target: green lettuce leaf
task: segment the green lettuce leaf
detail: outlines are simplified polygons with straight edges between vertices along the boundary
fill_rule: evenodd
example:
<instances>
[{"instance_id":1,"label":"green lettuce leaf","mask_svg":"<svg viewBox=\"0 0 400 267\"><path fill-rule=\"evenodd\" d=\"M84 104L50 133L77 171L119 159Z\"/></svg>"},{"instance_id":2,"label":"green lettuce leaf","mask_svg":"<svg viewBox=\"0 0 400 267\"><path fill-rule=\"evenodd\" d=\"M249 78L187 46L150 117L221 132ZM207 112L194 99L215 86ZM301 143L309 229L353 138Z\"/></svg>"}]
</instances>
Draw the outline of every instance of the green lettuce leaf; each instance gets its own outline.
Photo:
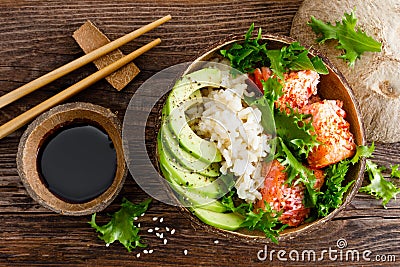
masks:
<instances>
[{"instance_id":1,"label":"green lettuce leaf","mask_svg":"<svg viewBox=\"0 0 400 267\"><path fill-rule=\"evenodd\" d=\"M368 51L373 52L380 52L381 50L382 44L371 37L366 35L367 34L359 29L355 30L357 19L352 11L351 14L345 13L341 21L336 21L335 25L321 21L312 16L309 25L312 29L319 37L315 40L319 43L323 43L327 40L333 39L338 41L339 44L336 48L345 52L339 57L348 62L349 66L353 67L356 60L360 58L363 53Z\"/></svg>"},{"instance_id":2,"label":"green lettuce leaf","mask_svg":"<svg viewBox=\"0 0 400 267\"><path fill-rule=\"evenodd\" d=\"M283 81L284 79L283 73L284 73L290 70L314 70L321 74L327 74L328 71L322 60L318 56L311 59L308 56L309 51L297 42L292 43L288 46L284 46L279 50L268 50L265 43L260 45L260 41L262 37L262 31L259 27L257 37L252 39L252 34L254 30L254 22L245 35L245 41L241 44L235 43L227 50L220 50L221 55L229 59L232 67L243 73L252 73L256 67L261 67L263 66L270 67L274 74Z\"/></svg>"},{"instance_id":3,"label":"green lettuce leaf","mask_svg":"<svg viewBox=\"0 0 400 267\"><path fill-rule=\"evenodd\" d=\"M392 198L396 198L396 195L400 192L400 188L398 188L392 183L386 180L385 179L382 174L382 171L385 170L385 167L380 167L372 161L368 160L366 162L366 168L370 182L370 184L360 189L360 192L364 192L374 196L378 199L382 199L382 204L386 209L386 205Z\"/></svg>"},{"instance_id":4,"label":"green lettuce leaf","mask_svg":"<svg viewBox=\"0 0 400 267\"><path fill-rule=\"evenodd\" d=\"M344 160L340 162L329 166L325 171L325 189L318 197L317 205L316 205L319 218L320 217L324 217L328 215L332 210L338 208L342 203L344 194L348 189L354 182L354 180L347 184L343 186L343 182L348 171L350 165L350 161Z\"/></svg>"},{"instance_id":5,"label":"green lettuce leaf","mask_svg":"<svg viewBox=\"0 0 400 267\"><path fill-rule=\"evenodd\" d=\"M271 64L270 69L282 80L284 80L284 73L291 70L295 71L304 70L312 70L316 71L321 74L328 74L329 72L321 59L317 56L312 59L310 59L308 55L309 51L305 47L301 46L299 42L293 42L288 46L284 46L279 50L267 50L267 55L270 60Z\"/></svg>"},{"instance_id":6,"label":"green lettuce leaf","mask_svg":"<svg viewBox=\"0 0 400 267\"><path fill-rule=\"evenodd\" d=\"M279 141L278 152L276 155L277 160L284 166L288 176L287 183L291 184L294 180L295 184L302 182L306 188L304 199L304 203L306 207L315 207L317 203L317 198L320 192L317 192L314 188L316 178L312 170L305 166L299 161L296 158L285 144L285 142L278 136Z\"/></svg>"},{"instance_id":7,"label":"green lettuce leaf","mask_svg":"<svg viewBox=\"0 0 400 267\"><path fill-rule=\"evenodd\" d=\"M320 195L318 196L317 207L318 216L323 217L327 216L332 210L338 208L342 203L344 194L350 187L354 182L354 180L345 185L343 185L346 175L351 164L353 165L359 162L360 158L370 158L375 148L374 143L370 147L366 146L358 146L355 154L352 159L343 160L335 164L328 166L325 170L325 184L321 191Z\"/></svg>"},{"instance_id":8,"label":"green lettuce leaf","mask_svg":"<svg viewBox=\"0 0 400 267\"><path fill-rule=\"evenodd\" d=\"M220 50L221 55L229 59L232 67L238 70L243 73L253 72L257 65L265 66L269 66L269 60L267 54L266 44L259 44L262 36L262 31L260 27L256 38L252 39L252 33L254 30L254 22L245 35L245 40L242 44L234 43L230 49L226 50Z\"/></svg>"},{"instance_id":9,"label":"green lettuce leaf","mask_svg":"<svg viewBox=\"0 0 400 267\"><path fill-rule=\"evenodd\" d=\"M138 217L142 214L146 212L151 201L151 199L148 199L139 204L136 205L124 198L121 205L121 209L113 214L111 219L106 225L100 226L96 224L96 213L93 214L90 222L89 223L96 231L100 233L99 238L105 242L107 246L117 240L129 251L137 247L146 247L146 245L141 242L141 238L138 234L140 229L133 224L134 220L134 217Z\"/></svg>"},{"instance_id":10,"label":"green lettuce leaf","mask_svg":"<svg viewBox=\"0 0 400 267\"><path fill-rule=\"evenodd\" d=\"M265 209L259 209L255 212L252 203L242 203L236 207L234 199L237 195L236 191L232 190L229 194L225 195L220 202L229 210L241 214L245 218L241 226L250 230L257 230L263 232L267 238L270 238L274 243L278 244L278 241L276 237L278 237L280 232L284 230L288 225L280 223L279 219L282 212L278 212L272 209L269 203L265 202Z\"/></svg>"},{"instance_id":11,"label":"green lettuce leaf","mask_svg":"<svg viewBox=\"0 0 400 267\"><path fill-rule=\"evenodd\" d=\"M282 89L283 87L276 77L271 77L266 81L262 81L264 93L263 97L257 98L244 96L244 101L250 106L255 105L261 112L261 123L266 133L271 135L275 135L275 130L274 107L274 103L283 93Z\"/></svg>"},{"instance_id":12,"label":"green lettuce leaf","mask_svg":"<svg viewBox=\"0 0 400 267\"><path fill-rule=\"evenodd\" d=\"M393 177L400 178L400 168L399 170L400 165L398 164L391 167L391 177Z\"/></svg>"},{"instance_id":13,"label":"green lettuce leaf","mask_svg":"<svg viewBox=\"0 0 400 267\"><path fill-rule=\"evenodd\" d=\"M295 155L301 160L308 157L308 155L314 148L320 144L317 140L317 135L313 134L314 128L312 125L312 119L311 115L299 113L291 109L290 115L285 112L287 111L281 111L277 109L275 112L275 123L276 127L277 135L283 139L286 144L296 152Z\"/></svg>"},{"instance_id":14,"label":"green lettuce leaf","mask_svg":"<svg viewBox=\"0 0 400 267\"><path fill-rule=\"evenodd\" d=\"M278 212L272 209L270 205L265 201L265 208L261 210L261 208L254 212L251 205L246 214L245 219L241 226L246 228L250 230L258 230L263 232L267 238L269 238L276 244L278 244L278 241L276 237L278 237L280 232L281 232L289 225L283 224L278 220L282 212Z\"/></svg>"},{"instance_id":15,"label":"green lettuce leaf","mask_svg":"<svg viewBox=\"0 0 400 267\"><path fill-rule=\"evenodd\" d=\"M356 153L350 161L353 165L357 163L362 157L366 158L370 158L373 157L372 155L375 148L375 146L373 142L370 147L366 146L357 146Z\"/></svg>"}]
</instances>

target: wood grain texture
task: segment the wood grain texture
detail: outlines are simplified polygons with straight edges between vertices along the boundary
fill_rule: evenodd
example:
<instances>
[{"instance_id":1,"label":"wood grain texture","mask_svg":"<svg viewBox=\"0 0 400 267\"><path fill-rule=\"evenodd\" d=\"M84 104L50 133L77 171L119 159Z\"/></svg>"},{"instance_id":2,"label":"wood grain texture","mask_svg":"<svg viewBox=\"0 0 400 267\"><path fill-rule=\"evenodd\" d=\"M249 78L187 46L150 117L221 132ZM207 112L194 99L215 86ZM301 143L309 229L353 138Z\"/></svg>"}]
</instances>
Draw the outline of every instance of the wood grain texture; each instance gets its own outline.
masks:
<instances>
[{"instance_id":1,"label":"wood grain texture","mask_svg":"<svg viewBox=\"0 0 400 267\"><path fill-rule=\"evenodd\" d=\"M391 201L387 209L382 208L380 201L364 194L359 194L348 207L323 228L311 234L278 244L247 242L204 231L202 227L189 221L175 207L153 202L146 216L140 218L143 229L143 237L154 254L145 254L140 249L129 254L120 244L113 244L107 248L87 223L91 216L75 217L63 216L50 212L32 200L27 194L17 174L15 159L18 143L24 128L0 141L0 266L47 265L93 266L97 265L116 266L235 266L272 265L306 266L311 262L284 262L276 260L276 253L272 264L269 260L262 262L257 259L257 252L267 245L269 250L295 250L313 249L319 252L330 247L335 250L338 238L346 238L349 249L372 250L372 256L394 254L400 262L400 208L398 202ZM170 22L122 47L125 55L159 36L163 40L162 44L134 61L141 69L140 75L119 93L103 80L68 101L84 101L104 106L116 112L121 121L131 96L145 80L163 68L190 60L216 42L231 35L244 33L252 22L270 32L289 35L291 21L302 1L296 0L212 1L208 0L190 1L76 1L0 1L0 95L8 92L82 55L82 51L70 35L89 18L112 40L169 13L174 17ZM97 70L93 65L87 65L5 108L0 110L0 124L5 122ZM148 197L128 174L126 182L117 199L103 212L98 215L99 223L107 221L107 213L117 210L123 196L136 203ZM400 162L400 143L394 144L377 144L375 162L387 166ZM157 226L173 228L177 231L174 235L167 234L168 244L162 245L162 240L146 230ZM377 262L334 262L325 257L324 261L312 263L318 265L367 265L376 266ZM148 123L148 131L152 132L157 116L155 111ZM164 223L154 222L153 216L164 217ZM150 150L154 145L154 140L148 137L147 144ZM386 266L394 266L394 262L385 262ZM182 253L186 248L189 254Z\"/></svg>"}]
</instances>

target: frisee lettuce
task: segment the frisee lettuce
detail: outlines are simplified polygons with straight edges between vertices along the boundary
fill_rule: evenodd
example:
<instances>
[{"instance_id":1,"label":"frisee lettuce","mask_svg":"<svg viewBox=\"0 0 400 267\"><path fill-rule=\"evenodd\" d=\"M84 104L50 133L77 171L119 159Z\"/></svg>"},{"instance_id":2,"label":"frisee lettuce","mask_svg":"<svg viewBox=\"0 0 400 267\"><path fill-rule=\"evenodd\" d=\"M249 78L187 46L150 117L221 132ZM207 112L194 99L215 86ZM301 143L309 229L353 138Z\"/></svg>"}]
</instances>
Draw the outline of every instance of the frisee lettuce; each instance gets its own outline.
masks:
<instances>
[{"instance_id":1,"label":"frisee lettuce","mask_svg":"<svg viewBox=\"0 0 400 267\"><path fill-rule=\"evenodd\" d=\"M96 213L93 214L90 222L89 223L96 231L100 233L98 237L106 243L106 246L108 246L115 241L118 240L129 252L133 249L137 247L146 247L146 245L141 242L141 238L138 234L140 229L132 223L134 222L134 217L138 217L142 214L146 212L151 201L151 199L148 199L139 204L134 204L125 198L122 199L121 209L114 213L110 221L106 225L100 226L96 224Z\"/></svg>"},{"instance_id":2,"label":"frisee lettuce","mask_svg":"<svg viewBox=\"0 0 400 267\"><path fill-rule=\"evenodd\" d=\"M334 26L329 22L326 23L317 19L313 16L308 24L317 35L316 42L323 43L328 40L337 40L339 44L336 48L345 52L339 57L348 62L349 67L353 67L357 59L359 59L363 53L368 51L373 52L380 52L381 50L382 44L366 34L358 28L356 29L357 18L355 17L354 10L349 14L345 13L341 22L337 20Z\"/></svg>"},{"instance_id":3,"label":"frisee lettuce","mask_svg":"<svg viewBox=\"0 0 400 267\"><path fill-rule=\"evenodd\" d=\"M335 164L328 166L325 170L325 184L318 196L317 204L316 206L319 217L324 217L328 215L331 211L339 207L342 203L344 195L350 187L354 182L354 180L346 184L343 184L344 181L350 166L355 164L359 162L363 158L369 158L371 157L375 147L373 143L370 147L366 146L358 146L355 155L350 159L343 160Z\"/></svg>"},{"instance_id":4,"label":"frisee lettuce","mask_svg":"<svg viewBox=\"0 0 400 267\"><path fill-rule=\"evenodd\" d=\"M250 27L245 36L244 42L240 43L235 43L227 50L220 50L221 55L229 59L232 67L244 73L252 73L257 66L263 66L270 67L274 74L283 81L284 79L284 73L291 70L314 70L321 74L328 74L328 70L321 59L317 55L310 59L308 55L310 51L297 42L294 42L287 46L283 46L280 50L270 49L272 50L267 49L267 43L259 44L262 37L262 29L259 27L257 37L253 39L251 37L254 30L254 22Z\"/></svg>"},{"instance_id":5,"label":"frisee lettuce","mask_svg":"<svg viewBox=\"0 0 400 267\"><path fill-rule=\"evenodd\" d=\"M360 192L364 192L376 197L378 199L382 199L382 204L386 209L386 205L392 198L396 198L396 195L400 192L400 188L397 188L392 182L385 180L382 173L386 168L382 166L379 166L375 163L370 160L366 160L366 169L370 183L369 185L360 188ZM397 177L396 171L392 177Z\"/></svg>"},{"instance_id":6,"label":"frisee lettuce","mask_svg":"<svg viewBox=\"0 0 400 267\"><path fill-rule=\"evenodd\" d=\"M267 55L271 63L270 67L273 73L282 80L284 80L284 73L290 71L308 70L312 70L317 72L321 74L328 74L329 72L326 67L318 56L314 56L311 60L308 55L310 51L301 46L299 42L293 42L288 46L284 46L279 50L267 50Z\"/></svg>"},{"instance_id":7,"label":"frisee lettuce","mask_svg":"<svg viewBox=\"0 0 400 267\"><path fill-rule=\"evenodd\" d=\"M235 42L229 50L220 50L221 55L222 55L230 60L232 67L242 72L242 73L253 72L256 65L260 64L265 66L269 65L269 60L267 56L267 52L266 43L262 44L259 43L262 37L262 31L259 27L257 38L251 39L254 28L254 22L245 35L245 41L241 44Z\"/></svg>"},{"instance_id":8,"label":"frisee lettuce","mask_svg":"<svg viewBox=\"0 0 400 267\"><path fill-rule=\"evenodd\" d=\"M345 193L354 182L354 180L343 186L343 182L348 171L351 162L347 160L343 160L343 161L329 166L325 171L325 189L320 191L317 202L316 206L319 217L324 217L328 215L331 211L339 207L343 202L343 197Z\"/></svg>"},{"instance_id":9,"label":"frisee lettuce","mask_svg":"<svg viewBox=\"0 0 400 267\"><path fill-rule=\"evenodd\" d=\"M291 185L294 180L294 184L303 183L306 188L304 198L304 205L307 207L315 207L319 193L314 188L316 178L312 170L303 165L300 161L297 160L285 143L279 136L278 138L278 147L276 155L276 159L285 167L285 171L287 174L287 183Z\"/></svg>"},{"instance_id":10,"label":"frisee lettuce","mask_svg":"<svg viewBox=\"0 0 400 267\"><path fill-rule=\"evenodd\" d=\"M284 112L278 109L275 112L275 122L277 135L283 140L288 147L294 150L296 158L299 160L304 160L314 148L320 144L317 140L317 136L314 132L314 128L312 124L312 115L308 114L303 114L296 111L290 108L290 113L286 113L286 109Z\"/></svg>"},{"instance_id":11,"label":"frisee lettuce","mask_svg":"<svg viewBox=\"0 0 400 267\"><path fill-rule=\"evenodd\" d=\"M400 164L396 164L398 165L393 165L391 168L391 177L393 177L400 178L400 168L399 170Z\"/></svg>"},{"instance_id":12,"label":"frisee lettuce","mask_svg":"<svg viewBox=\"0 0 400 267\"><path fill-rule=\"evenodd\" d=\"M240 214L244 217L244 220L240 227L246 228L250 230L257 230L263 232L267 238L270 238L274 243L278 244L277 238L280 232L282 232L288 225L280 223L279 219L282 212L278 212L272 209L269 203L265 202L265 209L260 209L254 210L252 203L243 203L243 202L236 206L234 200L237 194L235 190L231 190L229 193L222 198L221 203L230 211Z\"/></svg>"}]
</instances>

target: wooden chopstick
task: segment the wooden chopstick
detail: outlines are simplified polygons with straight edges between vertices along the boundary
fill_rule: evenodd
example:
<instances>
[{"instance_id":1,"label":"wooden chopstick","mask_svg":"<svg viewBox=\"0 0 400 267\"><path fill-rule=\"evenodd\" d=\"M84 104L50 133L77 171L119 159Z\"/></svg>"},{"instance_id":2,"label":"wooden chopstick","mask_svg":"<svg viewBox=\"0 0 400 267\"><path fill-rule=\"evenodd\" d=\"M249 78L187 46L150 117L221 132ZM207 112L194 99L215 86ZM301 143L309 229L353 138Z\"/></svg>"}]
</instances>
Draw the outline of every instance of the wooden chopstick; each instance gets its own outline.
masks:
<instances>
[{"instance_id":1,"label":"wooden chopstick","mask_svg":"<svg viewBox=\"0 0 400 267\"><path fill-rule=\"evenodd\" d=\"M67 74L85 65L110 52L131 41L141 35L155 28L171 19L171 15L168 15L155 21L138 29L119 38L87 54L40 77L8 93L0 97L0 108L1 108L34 91Z\"/></svg>"},{"instance_id":2,"label":"wooden chopstick","mask_svg":"<svg viewBox=\"0 0 400 267\"><path fill-rule=\"evenodd\" d=\"M4 124L0 128L0 140L21 127L45 111L71 97L98 81L106 77L121 67L132 61L132 60L159 44L162 41L158 38L131 53L115 62L100 70L94 73L80 81L57 94L20 115Z\"/></svg>"}]
</instances>

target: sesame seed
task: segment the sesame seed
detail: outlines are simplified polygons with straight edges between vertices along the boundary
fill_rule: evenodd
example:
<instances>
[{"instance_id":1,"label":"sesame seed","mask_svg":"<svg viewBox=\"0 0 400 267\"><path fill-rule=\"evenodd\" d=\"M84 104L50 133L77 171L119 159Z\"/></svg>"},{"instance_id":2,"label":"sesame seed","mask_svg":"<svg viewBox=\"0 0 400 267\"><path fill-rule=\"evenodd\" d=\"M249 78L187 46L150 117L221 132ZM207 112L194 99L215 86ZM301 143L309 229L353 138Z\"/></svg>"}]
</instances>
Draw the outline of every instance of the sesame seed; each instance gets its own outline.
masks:
<instances>
[{"instance_id":1,"label":"sesame seed","mask_svg":"<svg viewBox=\"0 0 400 267\"><path fill-rule=\"evenodd\" d=\"M153 249L151 249L150 251L149 249L149 254L152 254L153 253Z\"/></svg>"},{"instance_id":2,"label":"sesame seed","mask_svg":"<svg viewBox=\"0 0 400 267\"><path fill-rule=\"evenodd\" d=\"M220 242L217 240L215 240L214 243L217 244Z\"/></svg>"},{"instance_id":3,"label":"sesame seed","mask_svg":"<svg viewBox=\"0 0 400 267\"><path fill-rule=\"evenodd\" d=\"M164 235L163 234L162 232L160 235L161 240L162 239Z\"/></svg>"},{"instance_id":4,"label":"sesame seed","mask_svg":"<svg viewBox=\"0 0 400 267\"><path fill-rule=\"evenodd\" d=\"M141 224L139 222L137 227L140 228L141 226Z\"/></svg>"},{"instance_id":5,"label":"sesame seed","mask_svg":"<svg viewBox=\"0 0 400 267\"><path fill-rule=\"evenodd\" d=\"M159 227L155 227L155 230L158 231L159 229Z\"/></svg>"},{"instance_id":6,"label":"sesame seed","mask_svg":"<svg viewBox=\"0 0 400 267\"><path fill-rule=\"evenodd\" d=\"M158 237L160 237L160 233L157 232L156 235Z\"/></svg>"},{"instance_id":7,"label":"sesame seed","mask_svg":"<svg viewBox=\"0 0 400 267\"><path fill-rule=\"evenodd\" d=\"M170 230L170 228L169 227L165 227L166 231L169 232Z\"/></svg>"},{"instance_id":8,"label":"sesame seed","mask_svg":"<svg viewBox=\"0 0 400 267\"><path fill-rule=\"evenodd\" d=\"M171 235L173 235L175 233L175 229L172 229L171 231Z\"/></svg>"},{"instance_id":9,"label":"sesame seed","mask_svg":"<svg viewBox=\"0 0 400 267\"><path fill-rule=\"evenodd\" d=\"M187 255L188 254L188 250L186 249L183 251L184 255Z\"/></svg>"},{"instance_id":10,"label":"sesame seed","mask_svg":"<svg viewBox=\"0 0 400 267\"><path fill-rule=\"evenodd\" d=\"M153 217L153 221L159 220L158 219L158 217Z\"/></svg>"},{"instance_id":11,"label":"sesame seed","mask_svg":"<svg viewBox=\"0 0 400 267\"><path fill-rule=\"evenodd\" d=\"M139 252L136 256L138 259L140 257L140 253Z\"/></svg>"},{"instance_id":12,"label":"sesame seed","mask_svg":"<svg viewBox=\"0 0 400 267\"><path fill-rule=\"evenodd\" d=\"M166 245L168 241L166 240L168 239L164 239L163 243L165 244L163 245Z\"/></svg>"},{"instance_id":13,"label":"sesame seed","mask_svg":"<svg viewBox=\"0 0 400 267\"><path fill-rule=\"evenodd\" d=\"M139 217L134 217L135 222L138 218Z\"/></svg>"},{"instance_id":14,"label":"sesame seed","mask_svg":"<svg viewBox=\"0 0 400 267\"><path fill-rule=\"evenodd\" d=\"M143 251L144 254L148 254L148 251L146 250Z\"/></svg>"},{"instance_id":15,"label":"sesame seed","mask_svg":"<svg viewBox=\"0 0 400 267\"><path fill-rule=\"evenodd\" d=\"M139 216L143 217L145 214L146 213L143 213Z\"/></svg>"},{"instance_id":16,"label":"sesame seed","mask_svg":"<svg viewBox=\"0 0 400 267\"><path fill-rule=\"evenodd\" d=\"M151 233L153 232L153 229L148 229L148 232Z\"/></svg>"},{"instance_id":17,"label":"sesame seed","mask_svg":"<svg viewBox=\"0 0 400 267\"><path fill-rule=\"evenodd\" d=\"M162 223L164 219L165 218L160 218L159 222L160 221Z\"/></svg>"},{"instance_id":18,"label":"sesame seed","mask_svg":"<svg viewBox=\"0 0 400 267\"><path fill-rule=\"evenodd\" d=\"M106 247L109 247L110 243L106 243Z\"/></svg>"}]
</instances>

